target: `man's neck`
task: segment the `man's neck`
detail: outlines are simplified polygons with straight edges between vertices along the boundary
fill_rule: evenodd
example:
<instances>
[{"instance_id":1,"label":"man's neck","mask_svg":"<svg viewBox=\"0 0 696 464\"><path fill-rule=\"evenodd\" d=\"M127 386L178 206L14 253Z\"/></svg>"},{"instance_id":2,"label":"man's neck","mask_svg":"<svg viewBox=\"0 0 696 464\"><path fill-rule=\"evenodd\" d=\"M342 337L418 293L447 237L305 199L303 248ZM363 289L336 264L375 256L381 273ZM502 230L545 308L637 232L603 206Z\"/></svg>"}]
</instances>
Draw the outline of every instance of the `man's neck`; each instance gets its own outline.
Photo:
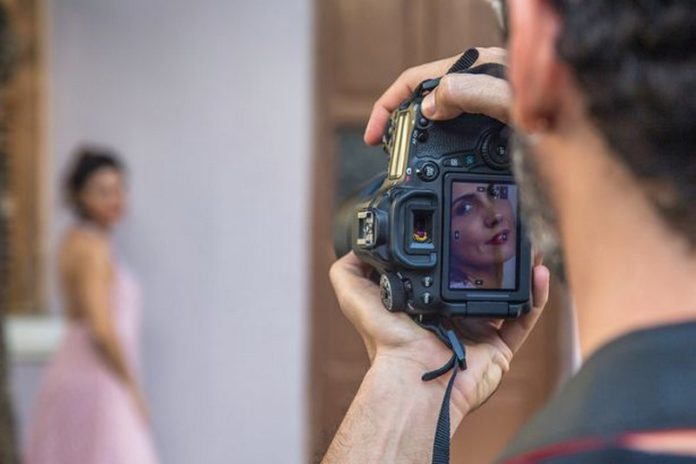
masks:
<instances>
[{"instance_id":1,"label":"man's neck","mask_svg":"<svg viewBox=\"0 0 696 464\"><path fill-rule=\"evenodd\" d=\"M589 130L574 137L546 137L540 149L540 158L550 164L543 169L554 178L564 181L552 183L551 188L560 215L559 220L567 273L576 304L583 357L589 355L608 342L634 330L696 319L696 260L685 239L670 230L660 218L628 171L612 156L599 137ZM562 176L563 172L574 174Z\"/></svg>"}]
</instances>

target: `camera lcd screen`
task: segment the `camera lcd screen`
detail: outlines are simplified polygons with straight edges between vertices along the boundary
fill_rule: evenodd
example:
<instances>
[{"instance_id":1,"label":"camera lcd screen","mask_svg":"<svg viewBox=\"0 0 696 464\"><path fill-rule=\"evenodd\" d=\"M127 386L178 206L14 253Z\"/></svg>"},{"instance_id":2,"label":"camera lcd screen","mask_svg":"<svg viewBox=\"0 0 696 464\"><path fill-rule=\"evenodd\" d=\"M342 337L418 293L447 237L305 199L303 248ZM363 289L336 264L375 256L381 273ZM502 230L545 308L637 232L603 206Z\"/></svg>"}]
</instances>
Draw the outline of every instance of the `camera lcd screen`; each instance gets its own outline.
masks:
<instances>
[{"instance_id":1,"label":"camera lcd screen","mask_svg":"<svg viewBox=\"0 0 696 464\"><path fill-rule=\"evenodd\" d=\"M455 181L451 185L449 272L449 290L515 290L517 281L518 225L518 187L510 183Z\"/></svg>"}]
</instances>

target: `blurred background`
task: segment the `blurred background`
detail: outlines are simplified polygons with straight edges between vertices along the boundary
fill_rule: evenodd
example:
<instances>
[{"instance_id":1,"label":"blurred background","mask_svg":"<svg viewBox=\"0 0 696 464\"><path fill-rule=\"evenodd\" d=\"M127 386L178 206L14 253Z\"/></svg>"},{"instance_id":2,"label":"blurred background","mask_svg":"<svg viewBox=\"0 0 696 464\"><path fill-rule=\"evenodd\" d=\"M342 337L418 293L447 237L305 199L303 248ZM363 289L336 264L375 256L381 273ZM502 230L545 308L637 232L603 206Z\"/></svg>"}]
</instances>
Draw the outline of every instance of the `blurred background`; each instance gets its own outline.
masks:
<instances>
[{"instance_id":1,"label":"blurred background","mask_svg":"<svg viewBox=\"0 0 696 464\"><path fill-rule=\"evenodd\" d=\"M86 142L107 146L121 154L129 169L130 210L114 241L135 271L144 290L142 346L143 382L150 405L155 443L162 462L175 464L245 462L303 463L320 460L368 366L362 343L338 310L326 275L331 262L331 217L336 204L360 182L383 168L386 159L379 148L364 148L361 134L374 101L406 67L459 53L473 45L502 45L491 7L483 0L269 0L261 3L225 0L6 0L17 39L18 56L12 80L2 96L4 135L0 141L0 248L8 373L18 441L23 441L44 368L66 330L55 273L58 242L72 222L61 193L61 182L75 147ZM455 459L488 463L526 418L541 405L569 370L572 361L563 341L569 334L564 294L555 288L549 310L494 399L468 419L454 441Z\"/></svg>"}]
</instances>

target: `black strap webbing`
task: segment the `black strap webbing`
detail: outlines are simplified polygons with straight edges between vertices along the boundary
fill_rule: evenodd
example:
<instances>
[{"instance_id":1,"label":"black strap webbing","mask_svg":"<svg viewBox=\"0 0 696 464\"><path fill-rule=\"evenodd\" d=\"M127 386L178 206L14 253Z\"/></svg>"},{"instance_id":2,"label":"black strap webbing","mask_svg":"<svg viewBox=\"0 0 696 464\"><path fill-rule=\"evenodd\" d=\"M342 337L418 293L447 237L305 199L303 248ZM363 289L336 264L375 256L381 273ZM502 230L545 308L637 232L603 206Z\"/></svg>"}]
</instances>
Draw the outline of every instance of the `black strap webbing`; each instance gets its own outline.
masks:
<instances>
[{"instance_id":1,"label":"black strap webbing","mask_svg":"<svg viewBox=\"0 0 696 464\"><path fill-rule=\"evenodd\" d=\"M448 73L458 73L466 70L470 68L477 61L479 57L479 51L475 48L470 48L455 62L449 70Z\"/></svg>"},{"instance_id":2,"label":"black strap webbing","mask_svg":"<svg viewBox=\"0 0 696 464\"><path fill-rule=\"evenodd\" d=\"M423 325L423 327L434 332L442 342L446 344L453 351L453 355L447 363L441 367L433 371L423 374L422 381L428 381L436 379L453 369L453 372L447 385L441 406L437 423L435 436L433 445L432 464L449 464L450 446L450 413L449 415L451 393L458 371L466 369L465 349L452 329L445 331L440 324L435 326Z\"/></svg>"}]
</instances>

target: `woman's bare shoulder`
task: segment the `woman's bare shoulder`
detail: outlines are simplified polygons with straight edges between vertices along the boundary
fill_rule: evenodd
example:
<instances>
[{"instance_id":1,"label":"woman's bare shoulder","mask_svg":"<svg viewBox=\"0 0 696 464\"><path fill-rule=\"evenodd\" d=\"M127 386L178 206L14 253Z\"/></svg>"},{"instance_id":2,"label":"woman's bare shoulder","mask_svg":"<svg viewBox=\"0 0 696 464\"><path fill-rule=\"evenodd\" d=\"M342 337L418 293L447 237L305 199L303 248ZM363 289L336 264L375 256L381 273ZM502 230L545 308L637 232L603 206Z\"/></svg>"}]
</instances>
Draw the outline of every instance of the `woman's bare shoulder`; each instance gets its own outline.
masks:
<instances>
[{"instance_id":1,"label":"woman's bare shoulder","mask_svg":"<svg viewBox=\"0 0 696 464\"><path fill-rule=\"evenodd\" d=\"M93 230L82 227L73 227L65 233L61 246L61 255L66 258L107 258L109 255L109 243L107 238L103 235Z\"/></svg>"}]
</instances>

